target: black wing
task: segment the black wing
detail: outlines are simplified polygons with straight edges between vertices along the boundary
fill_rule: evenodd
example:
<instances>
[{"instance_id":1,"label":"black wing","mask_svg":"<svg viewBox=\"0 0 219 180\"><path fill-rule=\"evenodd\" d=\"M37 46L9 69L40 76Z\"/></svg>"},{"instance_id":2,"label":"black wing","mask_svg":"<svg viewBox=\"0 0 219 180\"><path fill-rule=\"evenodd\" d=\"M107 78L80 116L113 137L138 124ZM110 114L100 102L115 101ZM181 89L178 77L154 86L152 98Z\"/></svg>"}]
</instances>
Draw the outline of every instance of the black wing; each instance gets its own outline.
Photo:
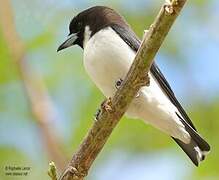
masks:
<instances>
[{"instance_id":1,"label":"black wing","mask_svg":"<svg viewBox=\"0 0 219 180\"><path fill-rule=\"evenodd\" d=\"M196 166L198 166L199 162L203 160L204 160L206 152L210 151L210 147L209 145L197 132L192 122L178 101L175 96L169 84L155 62L154 62L151 67L150 71L152 75L156 80L163 91L174 105L175 105L178 110L180 114L179 115L176 111L176 114L184 125L185 125L185 128L192 138L189 144L186 144L178 139L172 137L182 149L189 157ZM111 25L111 26L118 35L135 51L136 51L136 53L139 48L141 43L137 36L135 34L128 26L126 28L113 24L115 25ZM201 150L200 152L196 151L197 145ZM201 155L200 159L198 158L200 155L199 153L201 153Z\"/></svg>"},{"instance_id":2,"label":"black wing","mask_svg":"<svg viewBox=\"0 0 219 180\"><path fill-rule=\"evenodd\" d=\"M157 81L160 86L165 93L173 104L175 105L183 118L195 131L196 129L192 122L179 102L175 96L169 84L162 73L158 67L155 62L154 62L151 67L150 71L151 73ZM140 46L141 42L137 36L135 34L129 27L125 28L119 25L115 24L111 25L111 26L118 35L135 51L137 52L137 51Z\"/></svg>"}]
</instances>

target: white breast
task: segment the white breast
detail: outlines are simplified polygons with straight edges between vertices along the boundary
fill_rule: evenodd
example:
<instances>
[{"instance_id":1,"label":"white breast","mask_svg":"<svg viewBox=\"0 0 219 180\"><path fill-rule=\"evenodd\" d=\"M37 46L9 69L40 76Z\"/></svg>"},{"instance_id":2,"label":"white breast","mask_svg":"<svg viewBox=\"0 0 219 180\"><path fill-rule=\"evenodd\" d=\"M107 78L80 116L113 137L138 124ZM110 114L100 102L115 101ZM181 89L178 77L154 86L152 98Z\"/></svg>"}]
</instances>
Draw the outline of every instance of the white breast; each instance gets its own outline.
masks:
<instances>
[{"instance_id":1,"label":"white breast","mask_svg":"<svg viewBox=\"0 0 219 180\"><path fill-rule=\"evenodd\" d=\"M120 78L123 79L127 73L135 57L135 53L120 37L112 28L108 27L94 34L88 41L86 36L86 42L84 42L84 65L87 72L93 81L106 97L110 97L114 95L115 91L116 91L115 84ZM159 86L156 80L149 73L150 79L150 87L143 87L139 93L140 95L139 97L134 99L129 108L127 114L132 117L144 119L147 122L167 133L173 136L183 140L188 139L189 137L188 133L185 132L183 124L181 123L175 113L177 111L176 107L172 104L163 92ZM85 32L87 35L90 32Z\"/></svg>"},{"instance_id":2,"label":"white breast","mask_svg":"<svg viewBox=\"0 0 219 180\"><path fill-rule=\"evenodd\" d=\"M97 33L88 41L84 47L84 65L87 72L92 79L100 90L101 90L104 95L108 97L113 95L116 89L115 86L115 82L120 78L124 78L129 69L134 58L135 54L125 42L109 27L102 30Z\"/></svg>"}]
</instances>

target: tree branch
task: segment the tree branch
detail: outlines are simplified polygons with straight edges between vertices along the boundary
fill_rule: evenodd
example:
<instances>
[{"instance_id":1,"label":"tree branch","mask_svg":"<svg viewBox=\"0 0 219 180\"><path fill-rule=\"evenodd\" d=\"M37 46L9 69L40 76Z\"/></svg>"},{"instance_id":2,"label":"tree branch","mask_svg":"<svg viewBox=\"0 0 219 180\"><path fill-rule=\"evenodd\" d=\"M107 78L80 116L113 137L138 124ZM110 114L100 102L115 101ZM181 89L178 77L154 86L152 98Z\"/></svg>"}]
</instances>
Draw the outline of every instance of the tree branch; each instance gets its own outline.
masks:
<instances>
[{"instance_id":1,"label":"tree branch","mask_svg":"<svg viewBox=\"0 0 219 180\"><path fill-rule=\"evenodd\" d=\"M137 53L134 61L125 79L122 84L122 86L118 89L113 98L109 98L101 107L101 111L98 117L98 120L94 122L93 126L91 128L76 152L73 156L68 166L60 178L62 180L82 180L88 173L88 171L93 162L101 150L115 127L127 109L132 100L136 95L141 87L149 83L149 79L147 75L149 71L154 58L171 27L173 23L186 1L187 0L170 0L164 4L154 22L150 27Z\"/></svg>"},{"instance_id":2,"label":"tree branch","mask_svg":"<svg viewBox=\"0 0 219 180\"><path fill-rule=\"evenodd\" d=\"M29 65L25 57L27 53L25 46L23 42L20 38L16 31L16 28L14 24L13 11L12 13L11 2L8 0L0 0L0 24L3 35L6 43L9 49L10 55L11 53L11 58L14 62L20 74L20 76L26 90L31 109L36 121L40 128L44 143L49 156L54 160L59 168L63 170L64 164L66 161L62 154L59 138L54 134L52 128L53 124L52 123L56 117L55 114L56 114L54 109L53 104L50 99L45 85L39 74L33 71Z\"/></svg>"}]
</instances>

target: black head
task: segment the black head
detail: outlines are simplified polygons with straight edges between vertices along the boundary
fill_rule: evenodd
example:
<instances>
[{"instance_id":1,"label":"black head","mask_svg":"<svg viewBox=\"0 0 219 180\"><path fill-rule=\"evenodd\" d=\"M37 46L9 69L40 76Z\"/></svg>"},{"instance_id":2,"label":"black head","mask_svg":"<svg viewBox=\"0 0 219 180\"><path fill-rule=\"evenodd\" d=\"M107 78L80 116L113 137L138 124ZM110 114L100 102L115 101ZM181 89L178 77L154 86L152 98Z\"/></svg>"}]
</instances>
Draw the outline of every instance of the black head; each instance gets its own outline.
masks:
<instances>
[{"instance_id":1,"label":"black head","mask_svg":"<svg viewBox=\"0 0 219 180\"><path fill-rule=\"evenodd\" d=\"M69 37L63 44L59 46L58 51L66 48L76 44L83 48L84 36L85 31L86 27L89 28L90 32L91 32L90 37L92 37L95 33L104 28L113 24L126 25L125 20L116 12L112 9L107 7L101 6L97 6L93 7L83 11L73 18L70 23L69 28L70 34L69 32Z\"/></svg>"}]
</instances>

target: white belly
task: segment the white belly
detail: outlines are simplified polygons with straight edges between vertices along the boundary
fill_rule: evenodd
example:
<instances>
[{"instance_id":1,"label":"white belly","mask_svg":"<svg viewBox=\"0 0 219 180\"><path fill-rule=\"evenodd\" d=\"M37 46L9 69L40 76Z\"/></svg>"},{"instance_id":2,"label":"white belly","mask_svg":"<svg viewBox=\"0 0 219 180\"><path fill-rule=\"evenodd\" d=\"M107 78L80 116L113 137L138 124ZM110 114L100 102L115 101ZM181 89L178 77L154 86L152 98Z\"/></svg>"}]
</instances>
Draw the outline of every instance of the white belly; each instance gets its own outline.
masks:
<instances>
[{"instance_id":1,"label":"white belly","mask_svg":"<svg viewBox=\"0 0 219 180\"><path fill-rule=\"evenodd\" d=\"M93 36L91 38L85 45L84 50L84 65L87 72L93 81L106 97L110 97L113 96L116 90L115 84L120 78L123 79L127 73L133 61L135 56L135 52L110 28L105 29L100 31ZM155 79L149 73L150 79L150 86L142 88L139 93L140 96L134 99L129 108L126 114L129 116L142 119L163 131L177 138L184 140L184 136L189 134L185 132L183 124L179 120L175 113L177 111L176 107L172 104L160 88Z\"/></svg>"},{"instance_id":2,"label":"white belly","mask_svg":"<svg viewBox=\"0 0 219 180\"><path fill-rule=\"evenodd\" d=\"M129 48L122 40L118 38L116 34L115 34L116 38L110 38L109 33L116 33L110 28L107 30L103 30L94 35L87 43L84 49L84 65L86 70L91 78L106 97L112 96L116 90L115 86L115 82L120 78L124 78L136 54L128 48ZM125 48L122 46L126 46Z\"/></svg>"}]
</instances>

